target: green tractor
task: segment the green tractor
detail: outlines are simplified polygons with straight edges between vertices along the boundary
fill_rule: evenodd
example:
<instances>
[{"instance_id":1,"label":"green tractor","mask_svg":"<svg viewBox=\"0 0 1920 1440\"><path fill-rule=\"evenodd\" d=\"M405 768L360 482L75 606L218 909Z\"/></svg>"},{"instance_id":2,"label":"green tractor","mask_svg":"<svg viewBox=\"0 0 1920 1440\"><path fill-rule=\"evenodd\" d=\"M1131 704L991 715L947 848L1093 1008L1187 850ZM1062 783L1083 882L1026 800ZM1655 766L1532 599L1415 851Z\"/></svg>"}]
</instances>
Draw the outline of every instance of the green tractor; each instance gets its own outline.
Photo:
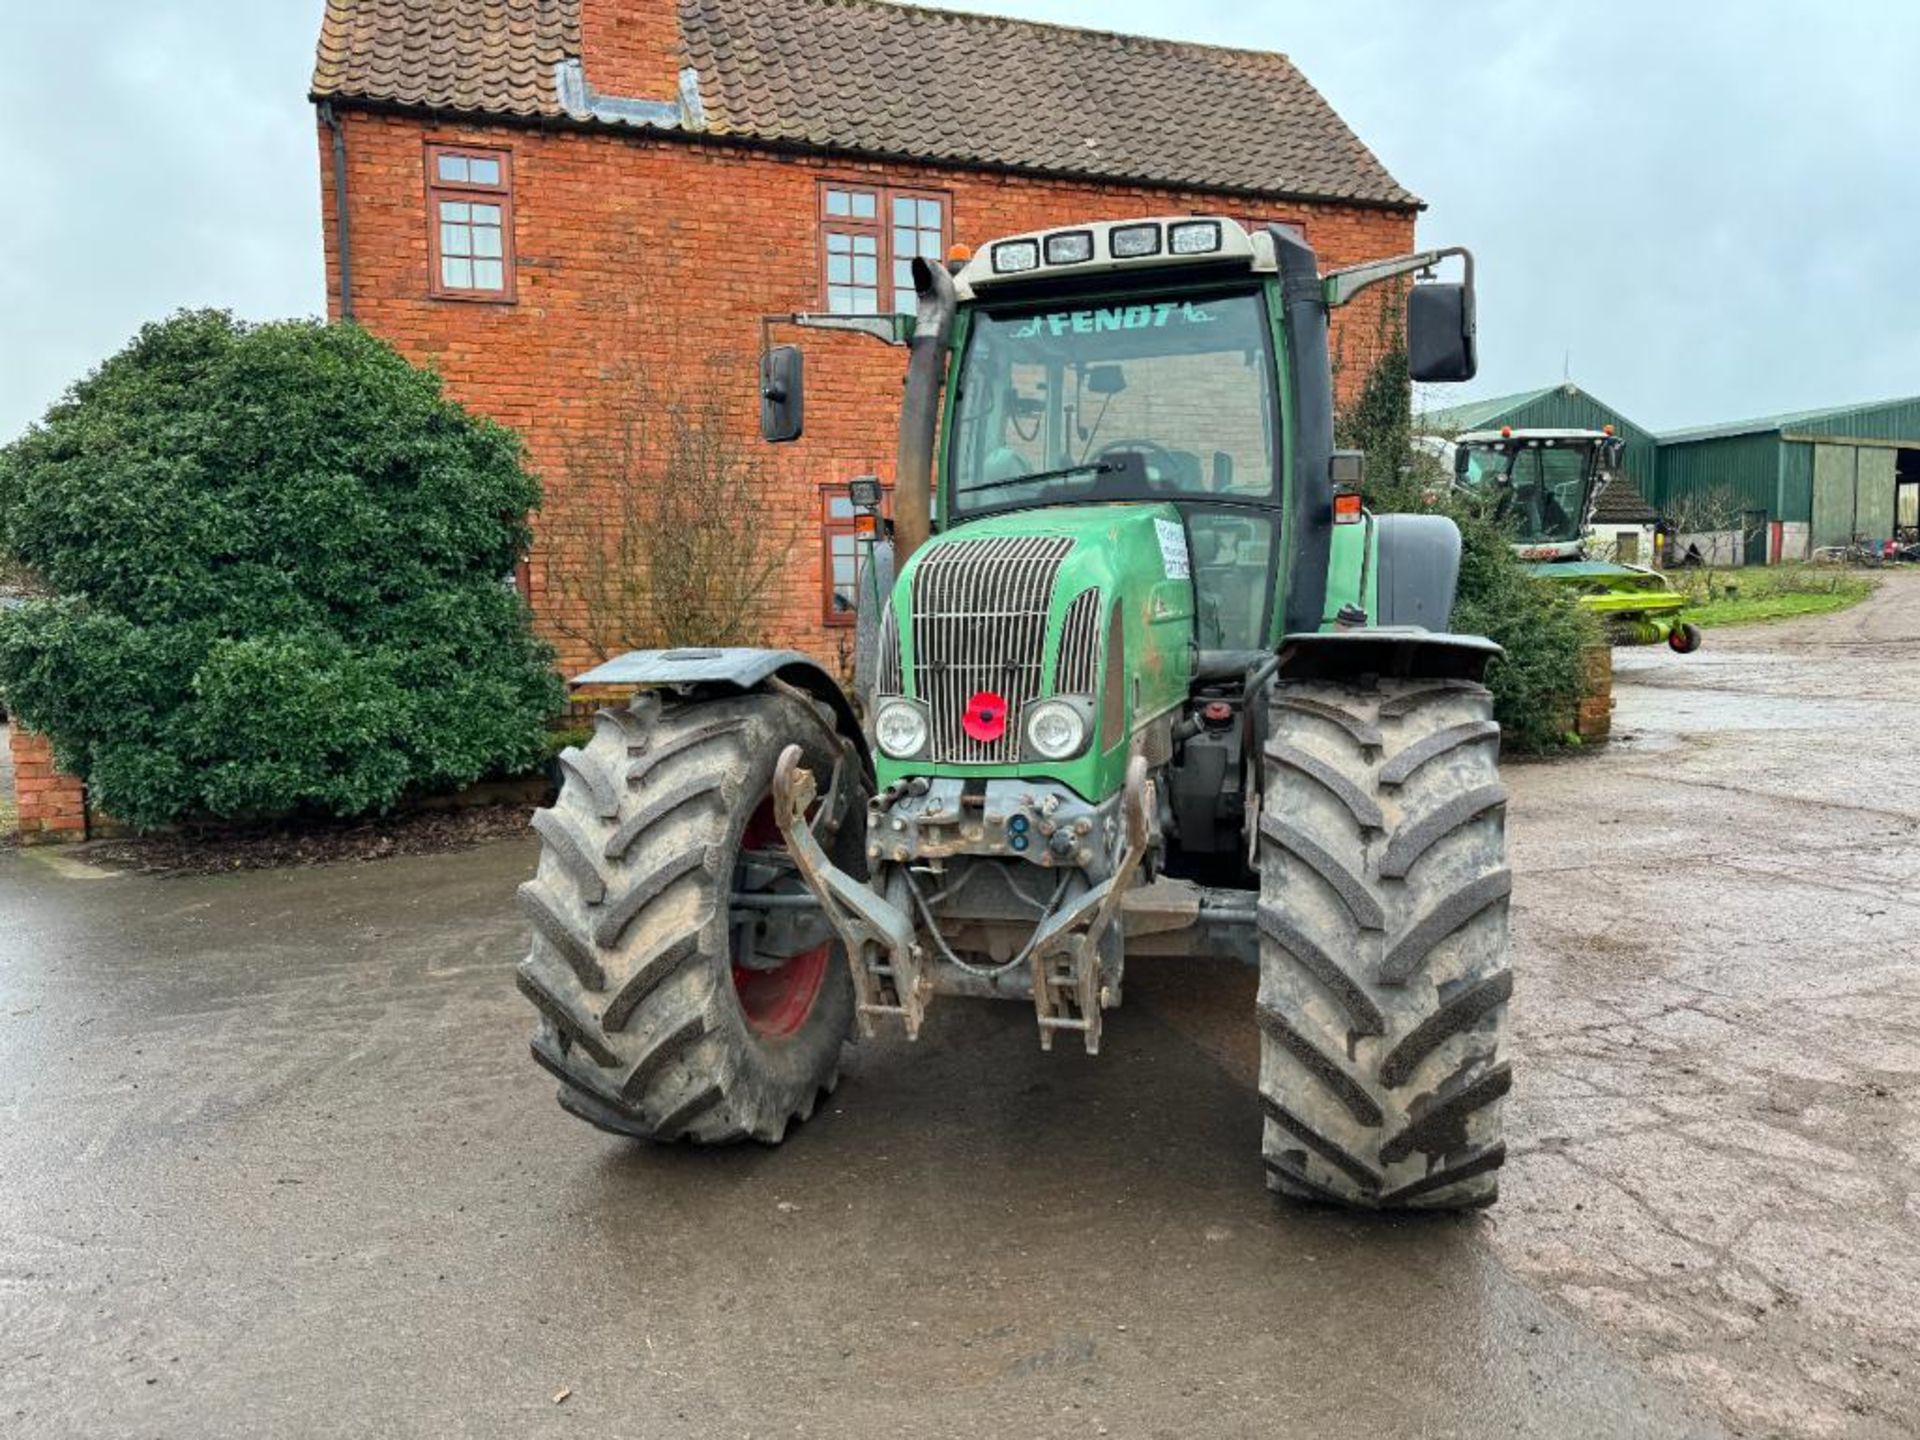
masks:
<instances>
[{"instance_id":1,"label":"green tractor","mask_svg":"<svg viewBox=\"0 0 1920 1440\"><path fill-rule=\"evenodd\" d=\"M1416 380L1467 380L1475 371L1471 258L1446 250L1320 275L1311 249L1285 232L1184 217L1077 226L1005 239L950 267L914 261L918 313L909 319L786 316L803 327L866 331L909 348L889 543L874 548L860 586L858 680L850 692L800 653L691 649L626 655L581 679L639 695L600 714L592 742L563 756L563 793L535 819L545 850L523 898L534 936L518 982L542 1016L531 1048L570 1112L609 1132L665 1142L778 1142L835 1087L851 1034L918 1037L950 996L1029 1005L1044 1049L1065 1034L1096 1054L1133 964L1226 954L1257 966L1264 1155L1269 1187L1295 1199L1373 1209L1474 1207L1495 1199L1508 1087L1509 893L1498 729L1482 677L1498 646L1448 632L1461 554L1458 530L1441 516L1371 516L1360 506L1360 457L1334 450L1329 313L1375 283L1408 278L1408 354ZM781 346L762 357L762 423L770 441L794 440L804 428L801 352ZM852 497L872 517L882 488L866 480ZM1461 284L1433 278L1451 256L1468 266Z\"/></svg>"},{"instance_id":2,"label":"green tractor","mask_svg":"<svg viewBox=\"0 0 1920 1440\"><path fill-rule=\"evenodd\" d=\"M1648 568L1587 558L1586 536L1595 507L1608 485L1622 482L1620 463L1625 443L1608 431L1565 429L1507 429L1465 433L1451 444L1456 486L1493 501L1497 514L1516 523L1515 553L1538 578L1575 589L1583 605L1601 619L1615 645L1666 644L1679 655L1693 654L1702 646L1700 628L1682 618L1687 603L1662 574Z\"/></svg>"}]
</instances>

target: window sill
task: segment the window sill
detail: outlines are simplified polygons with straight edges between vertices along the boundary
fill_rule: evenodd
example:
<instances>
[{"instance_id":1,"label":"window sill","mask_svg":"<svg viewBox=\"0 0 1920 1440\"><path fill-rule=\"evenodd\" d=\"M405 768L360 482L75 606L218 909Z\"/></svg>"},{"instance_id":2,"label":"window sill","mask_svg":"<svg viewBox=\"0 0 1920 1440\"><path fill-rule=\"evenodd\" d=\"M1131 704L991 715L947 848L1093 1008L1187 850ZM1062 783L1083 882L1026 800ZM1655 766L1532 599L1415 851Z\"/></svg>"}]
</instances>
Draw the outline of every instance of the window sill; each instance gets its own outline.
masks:
<instances>
[{"instance_id":1,"label":"window sill","mask_svg":"<svg viewBox=\"0 0 1920 1440\"><path fill-rule=\"evenodd\" d=\"M517 304L517 295L513 293L470 292L435 288L430 290L429 298L436 301L444 301L456 303L501 306L512 306Z\"/></svg>"}]
</instances>

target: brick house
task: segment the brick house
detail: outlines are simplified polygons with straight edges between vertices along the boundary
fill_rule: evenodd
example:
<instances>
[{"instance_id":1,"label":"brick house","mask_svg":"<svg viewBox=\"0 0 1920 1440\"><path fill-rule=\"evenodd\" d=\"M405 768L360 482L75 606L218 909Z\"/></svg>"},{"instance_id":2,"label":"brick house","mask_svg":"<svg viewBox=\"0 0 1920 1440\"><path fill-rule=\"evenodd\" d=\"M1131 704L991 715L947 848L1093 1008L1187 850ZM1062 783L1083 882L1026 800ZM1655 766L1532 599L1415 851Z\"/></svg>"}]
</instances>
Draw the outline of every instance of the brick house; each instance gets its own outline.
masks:
<instances>
[{"instance_id":1,"label":"brick house","mask_svg":"<svg viewBox=\"0 0 1920 1440\"><path fill-rule=\"evenodd\" d=\"M592 572L635 475L660 474L657 438L626 466L627 441L661 396L712 395L738 448L762 466L755 521L784 554L762 639L845 665L852 631L835 595L850 592L854 544L842 487L853 475L890 475L901 353L844 334L808 336L809 436L776 453L757 442L755 365L762 317L799 311L888 312L907 261L1004 234L1082 220L1202 211L1297 227L1329 267L1411 250L1419 206L1285 57L854 0L327 0L314 75L330 315L357 320L444 375L455 398L523 433L548 493L525 583L541 628L575 672L594 657ZM16 733L22 831L31 839L84 838L89 825L79 783L54 773L42 740ZM1357 391L1382 313L1362 302L1338 317L1342 395Z\"/></svg>"},{"instance_id":2,"label":"brick house","mask_svg":"<svg viewBox=\"0 0 1920 1440\"><path fill-rule=\"evenodd\" d=\"M527 582L537 615L569 666L582 661L588 587L575 582L620 482L580 455L612 455L631 426L634 397L692 387L719 396L744 447L754 445L755 365L762 316L802 311L891 312L909 259L1017 231L1083 219L1199 211L1297 225L1328 266L1409 250L1418 206L1286 58L856 0L328 0L315 75L331 305L442 371L457 398L523 432L549 493ZM766 453L764 521L789 546L767 639L835 659L850 618L835 605L836 588L849 586L853 542L836 495L849 476L890 472L901 356L857 336L810 337L809 436L793 453ZM1376 319L1365 310L1344 320L1357 346Z\"/></svg>"}]
</instances>

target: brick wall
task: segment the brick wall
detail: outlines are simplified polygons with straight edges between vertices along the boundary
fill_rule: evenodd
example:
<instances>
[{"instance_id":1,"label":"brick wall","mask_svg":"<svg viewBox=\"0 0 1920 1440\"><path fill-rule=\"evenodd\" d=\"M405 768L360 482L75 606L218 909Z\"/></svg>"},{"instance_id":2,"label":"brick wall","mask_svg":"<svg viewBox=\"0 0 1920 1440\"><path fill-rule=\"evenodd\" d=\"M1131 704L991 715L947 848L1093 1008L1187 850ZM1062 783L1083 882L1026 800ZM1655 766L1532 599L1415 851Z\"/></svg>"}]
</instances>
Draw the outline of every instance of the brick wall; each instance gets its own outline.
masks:
<instances>
[{"instance_id":1,"label":"brick wall","mask_svg":"<svg viewBox=\"0 0 1920 1440\"><path fill-rule=\"evenodd\" d=\"M81 782L56 770L50 742L42 735L24 731L16 725L9 730L9 742L14 767L19 829L23 842L30 845L85 840L88 828L85 788Z\"/></svg>"},{"instance_id":2,"label":"brick wall","mask_svg":"<svg viewBox=\"0 0 1920 1440\"><path fill-rule=\"evenodd\" d=\"M613 508L618 487L588 459L620 443L637 383L712 387L767 470L761 516L775 543L790 546L767 639L838 661L845 639L822 621L821 485L868 473L891 478L903 354L856 337L808 334L808 439L777 451L758 449L755 368L761 315L825 308L818 191L823 180L939 191L949 196L955 240L978 244L998 235L1083 220L1202 210L1299 224L1327 267L1409 250L1414 239L1411 213L1317 204L1259 203L1197 192L1099 186L931 167L780 154L732 145L643 136L431 123L401 116L346 115L356 318L415 360L438 368L455 397L523 433L549 493L527 578L537 617L571 669L589 658L562 630L584 628L568 567L580 567L592 512ZM423 149L427 142L496 146L512 151L518 268L517 304L431 300ZM1342 313L1340 336L1348 358L1369 354L1379 327L1378 298ZM330 293L337 311L337 256L332 203L324 207ZM1364 381L1365 364L1348 363L1338 382L1348 396ZM323 184L331 186L331 154L322 131Z\"/></svg>"},{"instance_id":3,"label":"brick wall","mask_svg":"<svg viewBox=\"0 0 1920 1440\"><path fill-rule=\"evenodd\" d=\"M582 0L580 13L584 69L598 92L624 98L670 101L678 95L678 76L682 62L677 7L672 4L635 4L633 0Z\"/></svg>"}]
</instances>

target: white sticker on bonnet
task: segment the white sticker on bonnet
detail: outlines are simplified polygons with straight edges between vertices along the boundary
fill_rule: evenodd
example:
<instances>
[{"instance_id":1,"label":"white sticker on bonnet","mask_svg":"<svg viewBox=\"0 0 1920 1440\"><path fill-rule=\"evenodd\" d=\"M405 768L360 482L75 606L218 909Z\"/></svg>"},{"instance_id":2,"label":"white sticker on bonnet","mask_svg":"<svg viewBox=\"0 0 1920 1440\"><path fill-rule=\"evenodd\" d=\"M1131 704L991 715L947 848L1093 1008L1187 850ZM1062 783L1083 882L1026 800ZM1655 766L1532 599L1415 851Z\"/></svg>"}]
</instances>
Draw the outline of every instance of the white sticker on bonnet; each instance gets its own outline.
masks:
<instances>
[{"instance_id":1,"label":"white sticker on bonnet","mask_svg":"<svg viewBox=\"0 0 1920 1440\"><path fill-rule=\"evenodd\" d=\"M1171 580L1191 579L1190 555L1184 526L1178 523L1161 519L1155 521L1166 577Z\"/></svg>"}]
</instances>

